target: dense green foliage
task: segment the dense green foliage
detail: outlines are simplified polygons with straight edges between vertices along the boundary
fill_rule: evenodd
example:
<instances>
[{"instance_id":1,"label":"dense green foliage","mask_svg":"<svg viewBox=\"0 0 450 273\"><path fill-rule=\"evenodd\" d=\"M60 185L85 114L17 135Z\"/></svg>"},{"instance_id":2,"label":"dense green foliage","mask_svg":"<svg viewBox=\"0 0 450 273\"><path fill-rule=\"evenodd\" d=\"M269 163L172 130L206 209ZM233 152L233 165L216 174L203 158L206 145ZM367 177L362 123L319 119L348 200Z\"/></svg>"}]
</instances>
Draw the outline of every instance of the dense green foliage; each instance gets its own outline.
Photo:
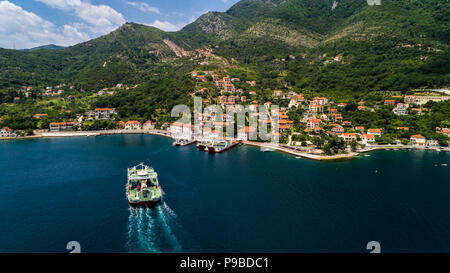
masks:
<instances>
[{"instance_id":1,"label":"dense green foliage","mask_svg":"<svg viewBox=\"0 0 450 273\"><path fill-rule=\"evenodd\" d=\"M45 48L28 51L0 49L0 116L5 119L4 124L14 129L48 128L48 122L71 120L97 107L116 107L120 119L154 120L162 122L168 120L168 109L177 104L190 102L189 94L196 86L188 73L193 70L213 70L226 76L242 78L235 85L239 88L259 93L253 99L263 102L269 100L273 89L303 93L308 99L320 93L332 99L352 102L383 90L396 90L405 93L414 88L437 88L448 87L450 80L450 4L448 0L382 0L381 6L368 6L366 0L339 0L336 7L331 0L242 0L226 12L209 12L177 33L167 33L152 27L131 23L126 24L108 35L70 47L54 50ZM343 116L355 123L386 128L390 135L388 142L396 137L407 138L408 134L400 137L394 127L398 125L412 128L411 132L423 132L429 136L434 134L433 127L447 122L449 113L448 104L428 106L430 115L397 117L387 108L375 113L364 113L348 108ZM42 97L41 92L47 86L53 86L60 83L75 87L65 92L61 99ZM112 95L94 96L99 90L116 86L119 82L138 88L118 90ZM28 98L18 90L23 86L33 86ZM88 129L111 126L94 122L86 125ZM198 49L209 49L216 59L200 54ZM183 55L171 46L171 42L190 52ZM35 113L48 113L48 117L39 120L32 118ZM330 139L327 143L335 143L328 150L332 153L341 144ZM205 83L203 87L216 92L214 84ZM245 84L249 80L258 81L256 87ZM203 97L212 99L218 96L217 91L214 95L204 94ZM280 106L287 106L288 101L280 101ZM206 60L206 65L198 65Z\"/></svg>"},{"instance_id":2,"label":"dense green foliage","mask_svg":"<svg viewBox=\"0 0 450 273\"><path fill-rule=\"evenodd\" d=\"M188 93L193 91L194 87L193 81L184 77L176 78L176 75L172 74L167 76L157 78L144 83L137 88L129 91L125 90L118 92L114 95L101 97L95 104L96 107L112 107L117 109L120 119L136 119L144 122L149 119L158 120L158 115L162 115L166 117L170 115L170 111L175 105L187 103L188 99Z\"/></svg>"}]
</instances>

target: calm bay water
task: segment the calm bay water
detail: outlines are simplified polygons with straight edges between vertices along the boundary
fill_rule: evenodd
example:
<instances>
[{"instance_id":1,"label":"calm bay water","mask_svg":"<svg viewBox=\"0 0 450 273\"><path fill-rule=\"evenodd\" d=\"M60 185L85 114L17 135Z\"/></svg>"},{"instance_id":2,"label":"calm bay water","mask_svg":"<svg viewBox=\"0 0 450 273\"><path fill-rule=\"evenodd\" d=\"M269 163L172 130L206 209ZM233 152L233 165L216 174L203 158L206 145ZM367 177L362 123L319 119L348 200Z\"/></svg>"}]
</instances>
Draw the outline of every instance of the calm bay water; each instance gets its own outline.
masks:
<instances>
[{"instance_id":1,"label":"calm bay water","mask_svg":"<svg viewBox=\"0 0 450 273\"><path fill-rule=\"evenodd\" d=\"M383 252L450 252L450 167L441 166L450 162L448 154L429 151L381 151L346 162L325 163L296 158L282 153L263 153L258 148L242 146L218 155L210 155L194 147L171 147L171 140L163 137L144 135L118 135L86 138L46 139L0 142L0 252L68 252L65 245L70 241L79 241L83 252L367 252L366 245L369 241L380 241ZM163 202L154 208L144 209L133 209L128 206L125 196L126 168L144 162L157 169L165 194Z\"/></svg>"}]
</instances>

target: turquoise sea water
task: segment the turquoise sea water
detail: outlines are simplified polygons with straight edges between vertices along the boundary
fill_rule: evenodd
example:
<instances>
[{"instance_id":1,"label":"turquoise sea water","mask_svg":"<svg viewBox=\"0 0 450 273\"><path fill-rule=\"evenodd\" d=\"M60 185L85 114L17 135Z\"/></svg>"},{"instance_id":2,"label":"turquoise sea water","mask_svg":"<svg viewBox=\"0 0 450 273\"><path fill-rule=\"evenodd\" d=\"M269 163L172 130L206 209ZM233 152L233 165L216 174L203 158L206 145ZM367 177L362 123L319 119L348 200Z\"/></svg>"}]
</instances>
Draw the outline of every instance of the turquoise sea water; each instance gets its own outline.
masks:
<instances>
[{"instance_id":1,"label":"turquoise sea water","mask_svg":"<svg viewBox=\"0 0 450 273\"><path fill-rule=\"evenodd\" d=\"M450 163L449 154L430 151L379 151L350 161L330 163L311 161L276 152L263 153L258 148L241 146L221 154L209 154L196 149L195 145L187 147L173 147L169 138L145 135L119 135L84 138L44 139L0 142L0 252L68 252L65 245L70 241L79 241L82 252L368 252L365 245L370 241L379 241L383 252L450 252L450 167L440 165ZM126 168L141 162L149 164L158 172L165 195L162 204L150 209L133 209L128 206L125 196Z\"/></svg>"}]
</instances>

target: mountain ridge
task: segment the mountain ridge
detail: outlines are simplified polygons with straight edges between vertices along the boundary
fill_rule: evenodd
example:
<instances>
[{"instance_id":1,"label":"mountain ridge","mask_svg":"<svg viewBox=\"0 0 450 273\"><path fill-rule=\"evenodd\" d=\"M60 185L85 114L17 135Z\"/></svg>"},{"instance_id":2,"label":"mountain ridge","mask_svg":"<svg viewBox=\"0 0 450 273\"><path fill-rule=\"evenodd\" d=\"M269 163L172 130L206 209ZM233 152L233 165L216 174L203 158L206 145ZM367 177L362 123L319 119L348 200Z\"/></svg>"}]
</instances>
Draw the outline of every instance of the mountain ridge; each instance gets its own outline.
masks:
<instances>
[{"instance_id":1,"label":"mountain ridge","mask_svg":"<svg viewBox=\"0 0 450 273\"><path fill-rule=\"evenodd\" d=\"M448 56L450 3L444 0L384 0L380 6L368 6L366 0L244 0L237 3L225 12L208 12L177 32L165 32L153 27L128 22L111 33L95 39L59 50L39 50L28 52L0 49L0 71L2 72L0 90L16 86L58 81L75 81L106 69L111 69L110 64L126 70L126 76L138 71L148 73L172 65L194 66L199 50L207 49L218 56L241 64L252 64L262 78L275 59L283 59L288 55L304 56L287 67L288 75L282 81L296 88L306 88L334 90L337 85L325 85L319 81L341 71L348 71L349 81L354 73L362 70L367 75L357 80L359 86L370 81L368 89L419 87L426 83L431 86L448 85L448 71L439 67L447 64L433 61L441 56ZM412 81L404 86L395 83L393 71L406 75L419 75L420 82ZM338 76L340 86L344 84L351 90L357 89ZM329 56L342 56L342 61L330 63ZM441 71L445 74L431 76L423 71ZM376 58L383 60L382 65L375 63L378 70L373 68ZM277 66L272 68L282 71L287 69ZM126 80L120 77L111 82ZM410 67L405 69L404 64L409 62ZM86 88L99 87L88 84Z\"/></svg>"}]
</instances>

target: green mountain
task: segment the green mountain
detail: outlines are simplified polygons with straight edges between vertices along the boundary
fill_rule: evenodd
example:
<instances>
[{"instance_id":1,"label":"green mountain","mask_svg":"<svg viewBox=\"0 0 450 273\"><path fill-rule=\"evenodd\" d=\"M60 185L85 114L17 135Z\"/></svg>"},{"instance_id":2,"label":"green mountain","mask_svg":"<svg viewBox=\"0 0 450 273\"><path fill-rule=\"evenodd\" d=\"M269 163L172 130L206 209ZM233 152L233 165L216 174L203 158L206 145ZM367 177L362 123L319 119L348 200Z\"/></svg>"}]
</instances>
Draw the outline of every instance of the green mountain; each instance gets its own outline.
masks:
<instances>
[{"instance_id":1,"label":"green mountain","mask_svg":"<svg viewBox=\"0 0 450 273\"><path fill-rule=\"evenodd\" d=\"M402 90L418 87L447 87L450 81L449 71L450 5L449 0L383 0L381 5L369 6L366 0L242 0L225 12L210 12L203 15L194 22L175 33L167 33L152 27L128 23L111 33L97 39L59 50L34 50L30 52L0 49L0 90L6 90L24 85L39 85L70 81L83 88L102 88L119 82L138 83L149 79L151 75L168 72L175 73L184 73L196 67L205 55L204 51L208 50L215 56L253 73L251 78L262 82L262 88L294 88L327 92L362 92L391 89Z\"/></svg>"},{"instance_id":2,"label":"green mountain","mask_svg":"<svg viewBox=\"0 0 450 273\"><path fill-rule=\"evenodd\" d=\"M50 45L46 45L32 48L28 49L23 49L23 51L31 51L43 49L56 50L58 50L64 48L64 47L52 44L48 44Z\"/></svg>"}]
</instances>

